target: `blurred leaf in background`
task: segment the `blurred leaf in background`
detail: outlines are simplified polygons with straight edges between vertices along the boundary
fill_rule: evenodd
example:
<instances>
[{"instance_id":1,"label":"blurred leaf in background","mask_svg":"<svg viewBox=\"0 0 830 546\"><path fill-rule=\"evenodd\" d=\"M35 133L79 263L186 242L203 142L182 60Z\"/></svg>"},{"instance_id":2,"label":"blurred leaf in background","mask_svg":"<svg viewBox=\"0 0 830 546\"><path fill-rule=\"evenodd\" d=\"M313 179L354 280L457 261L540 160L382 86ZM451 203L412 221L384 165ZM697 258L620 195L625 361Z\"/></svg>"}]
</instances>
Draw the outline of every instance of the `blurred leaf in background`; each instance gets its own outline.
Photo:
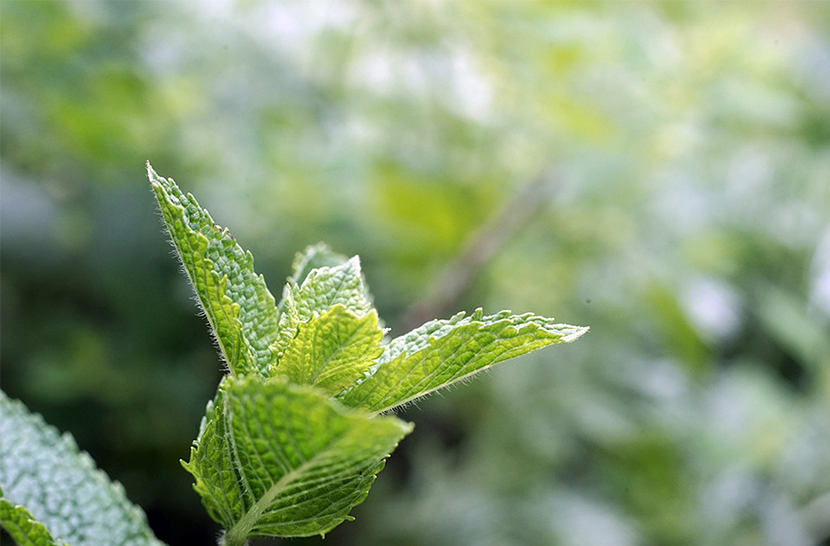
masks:
<instances>
[{"instance_id":1,"label":"blurred leaf in background","mask_svg":"<svg viewBox=\"0 0 830 546\"><path fill-rule=\"evenodd\" d=\"M231 226L268 280L287 276L293 252L323 239L343 254L360 254L379 309L394 333L404 331L413 311L439 303L450 310L529 311L592 327L590 340L501 369L465 388L426 400L403 417L418 424L353 522L327 537L334 544L459 545L830 544L830 178L830 4L802 2L727 3L421 2L280 2L217 0L204 3L4 0L0 8L0 107L2 388L78 440L145 510L158 537L171 544L210 544L215 532L179 466L221 372L204 326L166 248L143 169L145 159L197 192L218 223ZM469 282L440 289L458 271Z\"/></svg>"}]
</instances>

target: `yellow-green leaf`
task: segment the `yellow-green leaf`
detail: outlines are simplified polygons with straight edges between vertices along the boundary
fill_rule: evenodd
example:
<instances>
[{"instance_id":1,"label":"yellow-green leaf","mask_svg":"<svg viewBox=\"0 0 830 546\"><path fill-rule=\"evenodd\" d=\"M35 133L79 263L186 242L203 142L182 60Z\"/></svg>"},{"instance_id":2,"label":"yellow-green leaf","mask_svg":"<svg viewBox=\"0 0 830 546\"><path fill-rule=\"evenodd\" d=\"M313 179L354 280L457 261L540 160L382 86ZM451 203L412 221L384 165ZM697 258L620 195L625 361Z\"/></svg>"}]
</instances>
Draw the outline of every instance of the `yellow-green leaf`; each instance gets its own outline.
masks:
<instances>
[{"instance_id":1,"label":"yellow-green leaf","mask_svg":"<svg viewBox=\"0 0 830 546\"><path fill-rule=\"evenodd\" d=\"M280 363L279 371L288 376L291 381L315 385L332 395L336 395L355 384L363 376L373 362L382 352L380 345L383 335L383 330L379 328L377 314L374 310L364 315L356 315L338 303L326 312L298 326L297 335L292 339Z\"/></svg>"},{"instance_id":2,"label":"yellow-green leaf","mask_svg":"<svg viewBox=\"0 0 830 546\"><path fill-rule=\"evenodd\" d=\"M254 271L252 255L239 246L228 230L216 225L206 210L202 209L191 194L184 194L172 179L161 178L148 163L148 175L173 244L196 293L230 371L236 375L255 373L265 374L275 360L275 354L271 346L277 338L278 314L274 298L268 289L263 278Z\"/></svg>"},{"instance_id":3,"label":"yellow-green leaf","mask_svg":"<svg viewBox=\"0 0 830 546\"><path fill-rule=\"evenodd\" d=\"M346 519L350 510L364 500L377 473L382 469L385 459L403 437L411 431L412 426L393 417L372 416L365 412L346 408L316 388L289 383L281 377L262 382L259 378L241 378L225 377L215 402L209 409L200 435L191 451L191 459L184 467L196 477L195 487L212 517L227 529L225 544L242 545L247 537L264 536L306 536L325 533Z\"/></svg>"},{"instance_id":4,"label":"yellow-green leaf","mask_svg":"<svg viewBox=\"0 0 830 546\"><path fill-rule=\"evenodd\" d=\"M373 412L380 412L388 410L470 376L498 363L553 344L573 341L585 333L589 328L556 323L551 319L531 314L513 315L508 311L485 317L480 309L468 317L461 312L450 319L431 321L405 335L395 339L386 347L374 366L371 375L339 397L342 402L350 406L363 408Z\"/></svg>"}]
</instances>

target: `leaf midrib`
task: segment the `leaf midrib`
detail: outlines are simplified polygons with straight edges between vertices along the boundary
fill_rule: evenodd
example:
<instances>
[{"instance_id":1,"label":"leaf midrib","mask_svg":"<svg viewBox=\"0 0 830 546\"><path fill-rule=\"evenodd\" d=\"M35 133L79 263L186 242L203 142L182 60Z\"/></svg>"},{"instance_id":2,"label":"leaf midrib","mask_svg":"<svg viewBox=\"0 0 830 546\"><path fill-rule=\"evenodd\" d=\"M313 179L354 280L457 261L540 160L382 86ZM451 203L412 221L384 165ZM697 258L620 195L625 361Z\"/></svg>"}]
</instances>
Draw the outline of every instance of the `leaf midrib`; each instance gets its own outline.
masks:
<instances>
[{"instance_id":1,"label":"leaf midrib","mask_svg":"<svg viewBox=\"0 0 830 546\"><path fill-rule=\"evenodd\" d=\"M492 361L483 366L469 371L444 383L420 391L418 386L428 383L433 379L441 369L440 367L432 370L422 378L404 394L397 392L404 381L412 375L415 370L411 368L404 374L398 377L398 381L390 391L380 399L375 401L368 409L374 414L380 414L441 389L485 370L512 357L502 358L503 353L495 356ZM523 333L534 334L543 331L551 336L543 346L547 346L565 341L562 336L532 323L527 323L516 330L518 336ZM442 336L429 338L427 346L410 354L405 351L392 360L386 361L381 365L388 366L399 365L416 354L434 347L428 343L442 338L453 333L448 332ZM496 337L479 348L468 361L457 370L459 372L485 353L492 350L492 346L505 339ZM473 336L463 341L461 345L452 352L454 356L466 345L470 343L479 332L475 332ZM521 332L521 328L533 324L537 326L531 331ZM365 400L369 400L372 393L376 391L379 385L374 385L373 389L366 394ZM498 321L490 324L480 323L486 326L497 325ZM402 394L400 398L395 399L395 393ZM466 327L475 323L471 322L461 327ZM535 339L530 341L544 341L541 339ZM377 407L385 403L384 407ZM510 349L504 351L509 353Z\"/></svg>"},{"instance_id":2,"label":"leaf midrib","mask_svg":"<svg viewBox=\"0 0 830 546\"><path fill-rule=\"evenodd\" d=\"M296 479L302 475L314 463L349 431L345 430L331 438L325 445L310 458L281 477L278 481L271 485L257 502L241 516L239 520L228 530L225 539L225 546L242 546L246 543L246 539L270 504ZM226 403L225 409L226 429L231 448L231 458L235 469L243 468L236 452L236 444L230 421L232 417L231 412ZM244 474L240 471L240 479L244 480Z\"/></svg>"}]
</instances>

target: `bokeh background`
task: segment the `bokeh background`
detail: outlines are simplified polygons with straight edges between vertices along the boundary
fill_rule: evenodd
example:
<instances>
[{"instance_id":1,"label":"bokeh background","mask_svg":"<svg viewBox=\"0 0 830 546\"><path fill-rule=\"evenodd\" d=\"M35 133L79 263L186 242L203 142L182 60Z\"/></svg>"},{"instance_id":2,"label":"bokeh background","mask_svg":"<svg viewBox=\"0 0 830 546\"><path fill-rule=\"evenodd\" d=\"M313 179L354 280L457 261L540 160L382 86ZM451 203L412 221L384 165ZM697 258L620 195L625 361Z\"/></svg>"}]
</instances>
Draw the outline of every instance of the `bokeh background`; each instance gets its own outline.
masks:
<instances>
[{"instance_id":1,"label":"bokeh background","mask_svg":"<svg viewBox=\"0 0 830 546\"><path fill-rule=\"evenodd\" d=\"M380 313L398 335L429 314L445 317L460 309L531 311L593 328L577 343L529 355L401 412L417 426L391 459L353 523L345 523L327 536L324 545L483 546L532 545L830 545L830 2L553 2L414 0L314 1L214 0L200 2L3 0L0 9L2 388L77 440L147 513L157 535L172 546L213 544L218 527L207 518L180 465L220 376L218 358L165 238L144 171L145 160L190 191L252 252L273 293L279 293L295 252L319 240L361 258ZM314 537L290 544L322 544Z\"/></svg>"}]
</instances>

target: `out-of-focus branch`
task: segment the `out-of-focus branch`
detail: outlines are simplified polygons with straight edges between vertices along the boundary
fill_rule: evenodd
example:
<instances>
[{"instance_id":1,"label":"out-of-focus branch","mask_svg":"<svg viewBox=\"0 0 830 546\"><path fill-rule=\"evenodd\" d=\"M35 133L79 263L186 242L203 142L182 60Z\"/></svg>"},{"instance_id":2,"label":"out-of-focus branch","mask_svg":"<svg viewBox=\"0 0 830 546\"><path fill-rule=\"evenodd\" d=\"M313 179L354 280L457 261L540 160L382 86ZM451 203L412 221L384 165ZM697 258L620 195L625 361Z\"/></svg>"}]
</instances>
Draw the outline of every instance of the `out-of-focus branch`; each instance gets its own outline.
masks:
<instances>
[{"instance_id":1,"label":"out-of-focus branch","mask_svg":"<svg viewBox=\"0 0 830 546\"><path fill-rule=\"evenodd\" d=\"M544 209L549 202L556 183L556 178L550 170L545 170L532 180L520 188L512 198L469 237L462 250L453 260L448 263L422 299L411 306L402 319L402 330L407 331L435 317L443 317L455 310L460 300L493 257L497 255L516 234Z\"/></svg>"}]
</instances>

